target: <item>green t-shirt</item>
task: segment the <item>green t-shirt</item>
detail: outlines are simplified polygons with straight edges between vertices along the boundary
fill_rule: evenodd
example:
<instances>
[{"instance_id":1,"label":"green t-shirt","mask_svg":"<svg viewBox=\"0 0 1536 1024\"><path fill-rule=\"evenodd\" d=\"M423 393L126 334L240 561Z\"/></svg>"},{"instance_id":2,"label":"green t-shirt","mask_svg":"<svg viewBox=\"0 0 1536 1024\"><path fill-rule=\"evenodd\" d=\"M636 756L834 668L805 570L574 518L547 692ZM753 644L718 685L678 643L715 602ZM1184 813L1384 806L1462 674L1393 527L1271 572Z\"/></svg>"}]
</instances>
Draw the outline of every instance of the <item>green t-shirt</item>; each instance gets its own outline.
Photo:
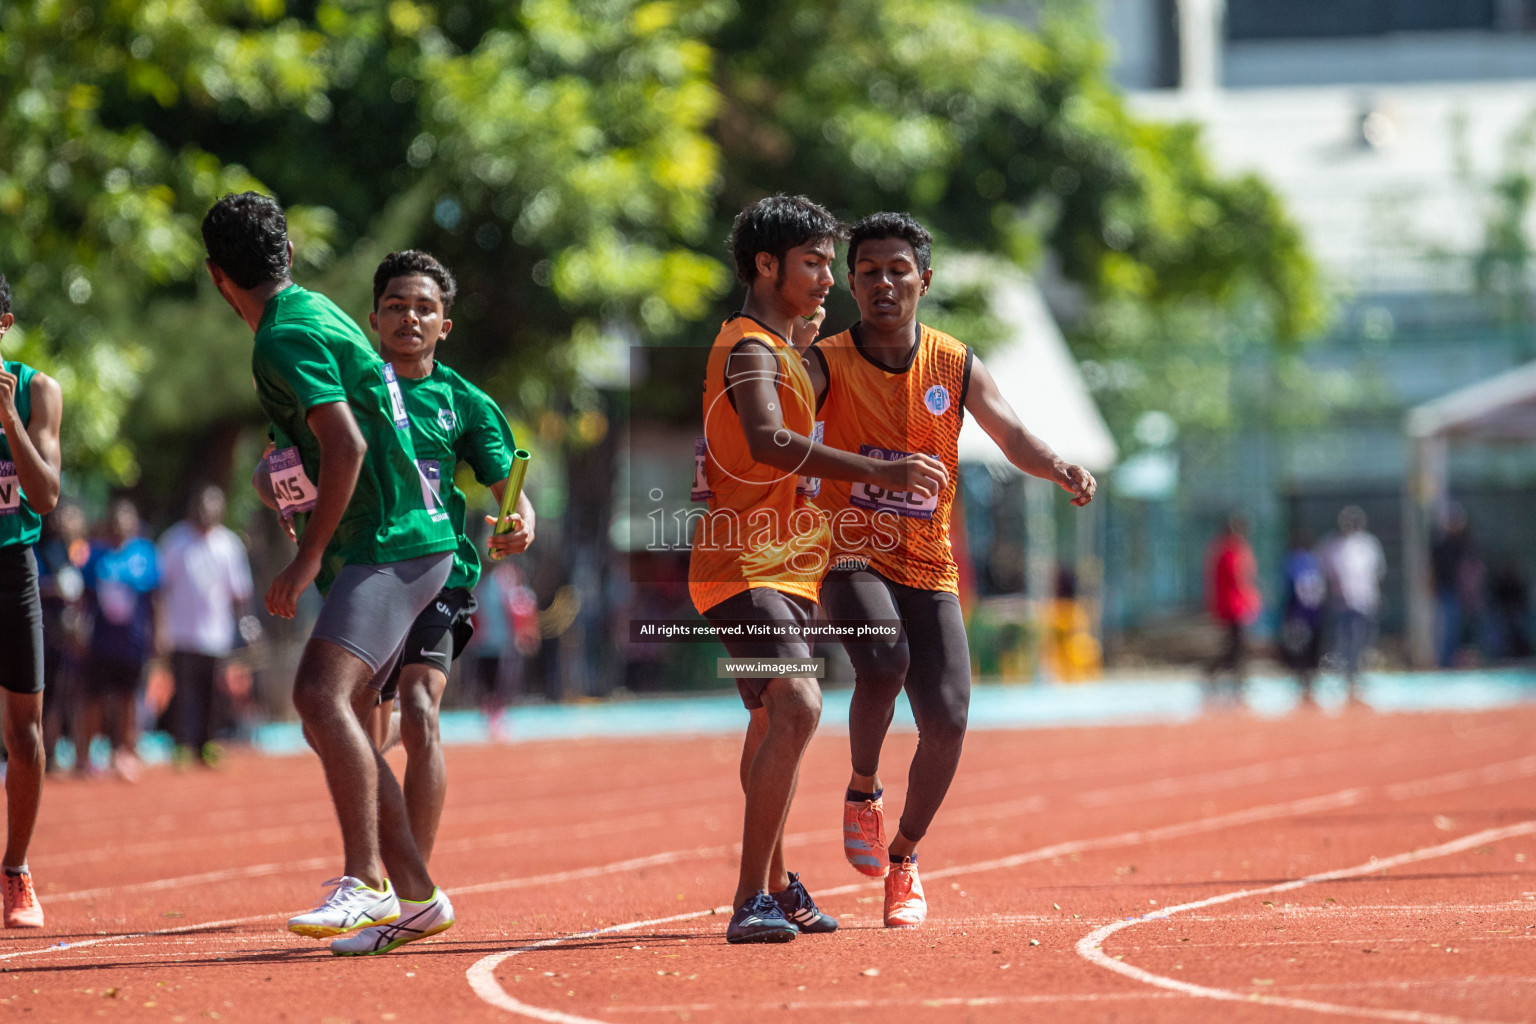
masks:
<instances>
[{"instance_id":1,"label":"green t-shirt","mask_svg":"<svg viewBox=\"0 0 1536 1024\"><path fill-rule=\"evenodd\" d=\"M41 529L41 518L26 499L17 476L9 443L0 427L0 547L35 544L39 540ZM20 362L3 360L4 371L19 377L14 402L23 428L30 425L31 401L31 383L36 373L35 369Z\"/></svg>"},{"instance_id":2,"label":"green t-shirt","mask_svg":"<svg viewBox=\"0 0 1536 1024\"><path fill-rule=\"evenodd\" d=\"M343 565L390 563L455 549L458 538L445 510L434 501L429 509L426 488L417 464L404 402L387 369L355 322L326 297L294 285L269 299L255 335L252 360L258 395L281 447L272 455L274 489L295 513L296 526L301 531L319 479L320 447L305 418L310 408L346 400L368 448L352 498L325 551L317 583L323 592Z\"/></svg>"},{"instance_id":3,"label":"green t-shirt","mask_svg":"<svg viewBox=\"0 0 1536 1024\"><path fill-rule=\"evenodd\" d=\"M499 407L487 394L436 359L432 374L420 379L399 378L413 429L414 447L426 478L439 485L449 518L459 535L453 570L445 586L473 588L479 579L481 564L477 546L466 535L466 498L453 481L455 465L462 461L470 467L481 484L487 486L506 480L511 468L515 443L511 429Z\"/></svg>"}]
</instances>

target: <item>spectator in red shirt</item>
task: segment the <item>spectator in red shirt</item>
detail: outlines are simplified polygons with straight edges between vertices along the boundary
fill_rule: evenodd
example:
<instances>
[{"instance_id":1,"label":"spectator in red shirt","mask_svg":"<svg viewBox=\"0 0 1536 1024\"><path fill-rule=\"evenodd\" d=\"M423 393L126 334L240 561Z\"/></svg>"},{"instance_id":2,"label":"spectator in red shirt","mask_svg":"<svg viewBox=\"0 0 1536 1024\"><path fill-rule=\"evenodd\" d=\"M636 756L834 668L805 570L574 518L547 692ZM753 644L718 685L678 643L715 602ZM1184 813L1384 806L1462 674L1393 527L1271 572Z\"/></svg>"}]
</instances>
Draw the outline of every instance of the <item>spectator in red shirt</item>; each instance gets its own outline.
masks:
<instances>
[{"instance_id":1,"label":"spectator in red shirt","mask_svg":"<svg viewBox=\"0 0 1536 1024\"><path fill-rule=\"evenodd\" d=\"M1242 516L1234 514L1229 517L1225 530L1212 544L1208 560L1207 590L1209 610L1224 632L1223 650L1207 669L1207 699L1215 703L1234 704L1239 701L1245 679L1247 652L1247 630L1257 618L1262 607L1262 599L1256 583L1256 561L1245 536L1248 523ZM1227 681L1226 687L1221 686L1224 674Z\"/></svg>"}]
</instances>

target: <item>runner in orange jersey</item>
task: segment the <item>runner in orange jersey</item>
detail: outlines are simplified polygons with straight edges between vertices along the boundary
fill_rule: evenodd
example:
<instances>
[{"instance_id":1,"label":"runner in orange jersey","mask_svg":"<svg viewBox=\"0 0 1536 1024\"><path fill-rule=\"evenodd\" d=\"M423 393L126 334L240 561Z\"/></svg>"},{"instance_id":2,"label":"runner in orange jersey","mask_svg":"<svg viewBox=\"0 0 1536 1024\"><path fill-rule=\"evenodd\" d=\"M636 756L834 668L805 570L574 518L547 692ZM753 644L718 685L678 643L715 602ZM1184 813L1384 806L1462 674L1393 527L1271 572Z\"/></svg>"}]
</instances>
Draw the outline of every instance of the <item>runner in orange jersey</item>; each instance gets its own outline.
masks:
<instances>
[{"instance_id":1,"label":"runner in orange jersey","mask_svg":"<svg viewBox=\"0 0 1536 1024\"><path fill-rule=\"evenodd\" d=\"M885 925L915 927L926 918L926 903L917 872L917 849L956 772L966 727L970 692L970 665L948 525L958 474L957 445L963 414L969 412L1019 470L1059 483L1080 507L1092 499L1097 483L1084 468L1066 463L1024 427L985 368L967 345L917 322L918 303L930 284L931 235L907 214L881 213L866 218L851 228L848 256L850 285L861 312L861 323L810 348L809 372L819 398L827 445L877 458L899 459L917 451L935 456L944 465L948 480L936 494L884 489L868 484L827 480L820 502L831 518L832 566L822 588L823 607L834 624L901 627L898 636L843 640L857 675L850 711L852 773L844 808L844 854L857 871L886 879ZM905 687L920 734L899 829L887 848L877 763L898 695Z\"/></svg>"},{"instance_id":2,"label":"runner in orange jersey","mask_svg":"<svg viewBox=\"0 0 1536 1024\"><path fill-rule=\"evenodd\" d=\"M802 631L814 622L820 581L827 567L828 534L824 516L798 485L798 473L852 480L933 497L948 483L943 465L925 454L890 461L834 450L813 442L814 399L802 356L789 343L794 322L816 311L833 284L833 245L842 228L828 212L803 197L771 196L747 206L736 219L730 241L740 282L748 288L744 307L723 324L709 355L704 388L704 436L697 450L700 495L710 508L696 526L690 560L690 592L696 608L719 629L732 659L781 662L764 677L738 676L738 688L751 715L740 768L746 801L741 869L726 940L733 943L789 941L800 932L834 931L837 922L820 911L797 878L783 867L782 833L801 758L820 716L820 690L809 669L791 674L783 663L809 663L811 648Z\"/></svg>"}]
</instances>

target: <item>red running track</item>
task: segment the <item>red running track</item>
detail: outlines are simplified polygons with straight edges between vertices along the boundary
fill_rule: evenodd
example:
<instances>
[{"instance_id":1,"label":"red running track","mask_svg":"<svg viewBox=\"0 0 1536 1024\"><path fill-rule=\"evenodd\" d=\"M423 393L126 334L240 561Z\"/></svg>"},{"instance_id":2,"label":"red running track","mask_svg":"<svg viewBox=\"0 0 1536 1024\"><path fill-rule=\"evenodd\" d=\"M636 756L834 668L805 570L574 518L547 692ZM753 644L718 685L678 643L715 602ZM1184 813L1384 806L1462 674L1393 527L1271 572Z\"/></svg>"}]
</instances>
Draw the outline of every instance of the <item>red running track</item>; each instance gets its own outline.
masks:
<instances>
[{"instance_id":1,"label":"red running track","mask_svg":"<svg viewBox=\"0 0 1536 1024\"><path fill-rule=\"evenodd\" d=\"M599 740L449 750L451 793L433 868L460 913L453 931L381 958L343 960L281 929L284 916L312 905L339 864L339 844L318 767L310 758L233 757L221 772L150 770L139 784L50 782L32 863L50 923L45 932L0 931L0 1016L7 1020L470 1021L733 1022L790 1009L798 1021L1271 1021L1353 1019L1447 1024L1536 1020L1536 708L1477 714L1209 717L1186 725L973 733L951 796L921 852L931 911L924 929L891 932L880 926L880 892L843 863L838 830L847 741L831 734L814 742L790 820L792 864L843 929L776 947L727 947L716 906L733 890L740 807L734 738ZM887 755L889 806L898 808L912 736L893 736Z\"/></svg>"}]
</instances>

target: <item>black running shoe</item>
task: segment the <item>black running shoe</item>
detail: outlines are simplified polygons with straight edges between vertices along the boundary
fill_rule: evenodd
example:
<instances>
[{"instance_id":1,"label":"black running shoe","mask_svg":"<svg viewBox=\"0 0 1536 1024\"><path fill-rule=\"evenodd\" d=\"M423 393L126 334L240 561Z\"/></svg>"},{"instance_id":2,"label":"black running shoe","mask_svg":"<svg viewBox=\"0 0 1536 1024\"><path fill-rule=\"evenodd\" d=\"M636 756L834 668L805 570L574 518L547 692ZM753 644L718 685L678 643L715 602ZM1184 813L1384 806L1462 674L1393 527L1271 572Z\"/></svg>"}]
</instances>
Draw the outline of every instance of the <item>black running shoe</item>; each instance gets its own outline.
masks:
<instances>
[{"instance_id":1,"label":"black running shoe","mask_svg":"<svg viewBox=\"0 0 1536 1024\"><path fill-rule=\"evenodd\" d=\"M760 891L753 898L744 904L733 914L726 933L727 942L734 944L745 943L779 943L793 940L798 933L797 927L787 919L776 901L764 891Z\"/></svg>"},{"instance_id":2,"label":"black running shoe","mask_svg":"<svg viewBox=\"0 0 1536 1024\"><path fill-rule=\"evenodd\" d=\"M838 927L838 921L820 910L796 873L789 872L790 886L785 890L771 895L785 917L801 931L808 933L823 933L835 931Z\"/></svg>"}]
</instances>

